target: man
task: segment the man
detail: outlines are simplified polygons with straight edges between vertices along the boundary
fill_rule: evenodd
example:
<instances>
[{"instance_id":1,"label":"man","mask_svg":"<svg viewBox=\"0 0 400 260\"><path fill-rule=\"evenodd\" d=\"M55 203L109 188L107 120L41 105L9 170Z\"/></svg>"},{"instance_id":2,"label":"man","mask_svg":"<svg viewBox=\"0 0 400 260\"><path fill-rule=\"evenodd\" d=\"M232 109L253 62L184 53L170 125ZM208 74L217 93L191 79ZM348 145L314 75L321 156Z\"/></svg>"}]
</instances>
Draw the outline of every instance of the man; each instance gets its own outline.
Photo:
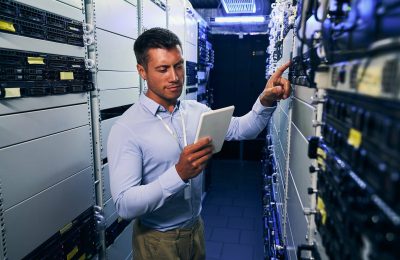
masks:
<instances>
[{"instance_id":1,"label":"man","mask_svg":"<svg viewBox=\"0 0 400 260\"><path fill-rule=\"evenodd\" d=\"M201 203L202 172L212 154L212 140L206 137L193 144L200 114L211 109L195 101L179 101L185 77L181 43L175 34L165 29L156 28L145 31L136 41L134 47L139 75L147 82L148 91L140 97L139 101L127 110L114 125L108 138L108 160L110 168L110 183L112 195L118 214L122 217L128 219L136 218L133 235L133 243L134 259L205 259L205 248L203 223L200 217ZM241 117L233 117L225 140L239 140L255 138L265 127L274 109L273 105L276 100L288 98L290 91L290 82L280 76L289 66L288 62L272 76L250 112Z\"/></svg>"}]
</instances>

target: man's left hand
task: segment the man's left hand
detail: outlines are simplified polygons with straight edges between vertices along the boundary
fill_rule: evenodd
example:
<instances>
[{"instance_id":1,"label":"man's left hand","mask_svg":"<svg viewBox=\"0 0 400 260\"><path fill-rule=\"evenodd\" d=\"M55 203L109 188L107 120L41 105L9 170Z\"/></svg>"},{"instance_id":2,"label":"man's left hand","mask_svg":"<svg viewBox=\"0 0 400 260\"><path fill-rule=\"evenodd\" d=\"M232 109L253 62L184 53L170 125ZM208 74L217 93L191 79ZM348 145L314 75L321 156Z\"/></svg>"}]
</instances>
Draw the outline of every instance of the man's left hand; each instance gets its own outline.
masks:
<instances>
[{"instance_id":1,"label":"man's left hand","mask_svg":"<svg viewBox=\"0 0 400 260\"><path fill-rule=\"evenodd\" d=\"M276 72L272 74L265 87L265 88L260 96L260 101L262 105L266 107L270 107L274 105L274 102L279 100L288 98L290 95L291 89L289 80L282 77L282 75L287 68L291 65L291 61L290 61L278 68Z\"/></svg>"}]
</instances>

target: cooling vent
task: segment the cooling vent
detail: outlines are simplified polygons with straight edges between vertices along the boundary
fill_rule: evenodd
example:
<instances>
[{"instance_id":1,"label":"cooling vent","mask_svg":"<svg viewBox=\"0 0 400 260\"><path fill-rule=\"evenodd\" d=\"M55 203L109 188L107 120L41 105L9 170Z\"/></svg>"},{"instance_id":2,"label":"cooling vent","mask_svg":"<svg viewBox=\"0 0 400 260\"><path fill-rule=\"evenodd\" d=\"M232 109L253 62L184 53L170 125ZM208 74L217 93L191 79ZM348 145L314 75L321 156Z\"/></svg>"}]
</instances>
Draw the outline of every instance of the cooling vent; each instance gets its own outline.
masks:
<instances>
[{"instance_id":1,"label":"cooling vent","mask_svg":"<svg viewBox=\"0 0 400 260\"><path fill-rule=\"evenodd\" d=\"M255 0L222 0L222 3L224 8L227 13L234 14L240 14L255 13L256 9Z\"/></svg>"}]
</instances>

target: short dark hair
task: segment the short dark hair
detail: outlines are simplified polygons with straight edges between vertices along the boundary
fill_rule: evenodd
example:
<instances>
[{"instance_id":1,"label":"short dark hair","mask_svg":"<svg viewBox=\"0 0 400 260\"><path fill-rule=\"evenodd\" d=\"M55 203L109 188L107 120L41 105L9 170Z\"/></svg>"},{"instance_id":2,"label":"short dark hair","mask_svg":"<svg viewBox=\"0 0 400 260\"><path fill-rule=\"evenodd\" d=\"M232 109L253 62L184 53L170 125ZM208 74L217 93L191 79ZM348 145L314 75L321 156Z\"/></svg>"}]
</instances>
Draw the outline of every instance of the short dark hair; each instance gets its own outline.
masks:
<instances>
[{"instance_id":1,"label":"short dark hair","mask_svg":"<svg viewBox=\"0 0 400 260\"><path fill-rule=\"evenodd\" d=\"M175 48L178 44L182 50L182 45L179 39L176 34L167 29L156 27L157 28L152 28L142 33L137 39L134 44L134 50L137 62L139 64L145 67L147 66L148 58L148 50L153 48L170 49Z\"/></svg>"}]
</instances>

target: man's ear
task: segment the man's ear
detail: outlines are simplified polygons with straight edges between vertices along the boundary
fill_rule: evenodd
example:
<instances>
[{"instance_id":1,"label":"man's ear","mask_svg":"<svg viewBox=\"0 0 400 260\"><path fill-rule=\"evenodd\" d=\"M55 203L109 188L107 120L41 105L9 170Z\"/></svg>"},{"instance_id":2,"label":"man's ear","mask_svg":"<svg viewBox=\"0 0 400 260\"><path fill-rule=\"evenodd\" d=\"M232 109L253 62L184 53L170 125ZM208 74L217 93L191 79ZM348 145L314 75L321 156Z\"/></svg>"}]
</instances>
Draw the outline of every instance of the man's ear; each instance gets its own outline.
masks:
<instances>
[{"instance_id":1,"label":"man's ear","mask_svg":"<svg viewBox=\"0 0 400 260\"><path fill-rule=\"evenodd\" d=\"M137 64L137 69L139 73L139 74L142 78L143 80L147 80L147 76L145 68L141 65L139 64Z\"/></svg>"}]
</instances>

